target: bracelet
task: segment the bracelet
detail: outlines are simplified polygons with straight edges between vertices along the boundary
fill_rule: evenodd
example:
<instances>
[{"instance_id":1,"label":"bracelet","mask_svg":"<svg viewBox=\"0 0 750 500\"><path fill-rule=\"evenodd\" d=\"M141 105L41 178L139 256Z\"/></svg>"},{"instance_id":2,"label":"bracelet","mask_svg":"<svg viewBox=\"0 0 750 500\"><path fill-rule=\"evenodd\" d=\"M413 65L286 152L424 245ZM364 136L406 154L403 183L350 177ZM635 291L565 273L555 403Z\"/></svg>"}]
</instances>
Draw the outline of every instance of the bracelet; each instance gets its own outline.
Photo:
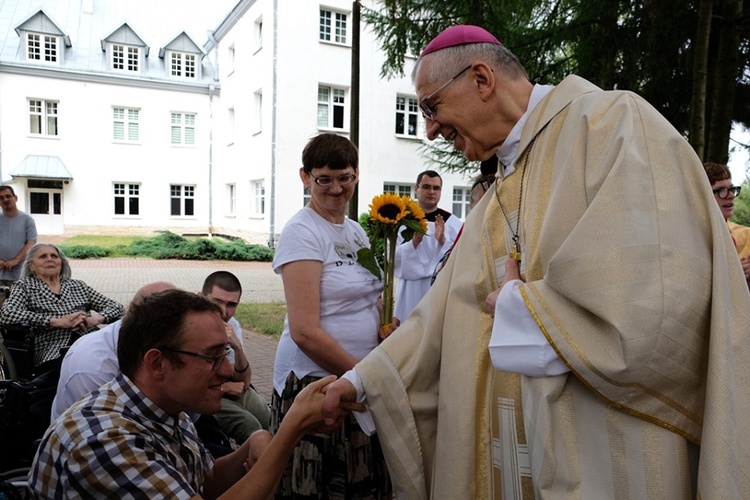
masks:
<instances>
[{"instance_id":1,"label":"bracelet","mask_svg":"<svg viewBox=\"0 0 750 500\"><path fill-rule=\"evenodd\" d=\"M234 369L234 371L239 374L246 372L248 370L250 363L249 365L249 361L248 361L246 366L241 370L237 370L235 366Z\"/></svg>"}]
</instances>

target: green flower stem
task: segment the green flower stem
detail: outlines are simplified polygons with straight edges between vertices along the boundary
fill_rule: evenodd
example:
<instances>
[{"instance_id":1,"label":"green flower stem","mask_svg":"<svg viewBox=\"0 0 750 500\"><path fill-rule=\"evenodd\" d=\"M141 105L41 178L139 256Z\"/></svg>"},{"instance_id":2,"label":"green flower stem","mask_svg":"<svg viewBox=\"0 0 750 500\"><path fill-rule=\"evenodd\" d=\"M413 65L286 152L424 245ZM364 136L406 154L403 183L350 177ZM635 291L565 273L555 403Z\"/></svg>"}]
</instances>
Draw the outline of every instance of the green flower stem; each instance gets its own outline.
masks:
<instances>
[{"instance_id":1,"label":"green flower stem","mask_svg":"<svg viewBox=\"0 0 750 500\"><path fill-rule=\"evenodd\" d=\"M383 321L383 327L389 327L392 321L394 312L394 268L397 237L399 226L393 226L386 229L385 240L385 259L383 301L384 314Z\"/></svg>"}]
</instances>

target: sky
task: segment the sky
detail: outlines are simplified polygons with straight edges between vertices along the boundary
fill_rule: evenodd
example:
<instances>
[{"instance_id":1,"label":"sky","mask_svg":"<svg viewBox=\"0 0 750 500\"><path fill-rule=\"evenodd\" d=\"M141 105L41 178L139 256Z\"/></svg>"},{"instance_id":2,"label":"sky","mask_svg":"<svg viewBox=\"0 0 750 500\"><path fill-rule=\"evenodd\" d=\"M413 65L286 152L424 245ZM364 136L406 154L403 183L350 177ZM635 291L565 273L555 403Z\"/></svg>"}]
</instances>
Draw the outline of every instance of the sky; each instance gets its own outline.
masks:
<instances>
[{"instance_id":1,"label":"sky","mask_svg":"<svg viewBox=\"0 0 750 500\"><path fill-rule=\"evenodd\" d=\"M734 148L734 151L730 151L730 158L728 164L732 173L733 184L737 185L741 185L745 179L747 167L750 166L750 154L747 149L738 146L737 142L744 144L750 144L750 131L739 126L735 125L731 133L730 150Z\"/></svg>"}]
</instances>

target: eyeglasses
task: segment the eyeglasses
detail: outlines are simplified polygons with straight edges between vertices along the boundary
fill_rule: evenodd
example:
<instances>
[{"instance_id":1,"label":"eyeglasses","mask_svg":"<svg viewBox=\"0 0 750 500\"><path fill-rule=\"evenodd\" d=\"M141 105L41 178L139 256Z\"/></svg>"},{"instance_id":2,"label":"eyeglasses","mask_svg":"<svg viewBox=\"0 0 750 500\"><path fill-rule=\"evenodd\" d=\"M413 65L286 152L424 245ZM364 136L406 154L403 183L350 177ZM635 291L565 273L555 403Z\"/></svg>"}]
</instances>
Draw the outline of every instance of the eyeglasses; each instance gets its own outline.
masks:
<instances>
[{"instance_id":1,"label":"eyeglasses","mask_svg":"<svg viewBox=\"0 0 750 500\"><path fill-rule=\"evenodd\" d=\"M316 184L322 187L328 187L333 185L335 179L339 185L348 185L354 182L357 178L357 174L346 174L339 176L335 178L330 176L325 176L315 177L312 173L308 174L311 176Z\"/></svg>"},{"instance_id":2,"label":"eyeglasses","mask_svg":"<svg viewBox=\"0 0 750 500\"><path fill-rule=\"evenodd\" d=\"M719 198L724 199L728 198L730 192L736 197L740 195L741 187L739 186L732 186L728 188L725 187L713 190L713 193L717 195Z\"/></svg>"},{"instance_id":3,"label":"eyeglasses","mask_svg":"<svg viewBox=\"0 0 750 500\"><path fill-rule=\"evenodd\" d=\"M423 185L418 185L417 187L424 190L431 191L439 192L443 189L442 188L441 186L436 186L425 184L421 184Z\"/></svg>"},{"instance_id":4,"label":"eyeglasses","mask_svg":"<svg viewBox=\"0 0 750 500\"><path fill-rule=\"evenodd\" d=\"M442 90L464 73L472 67L472 65L468 65L468 66L464 68L453 77L419 102L419 107L425 119L433 120L436 109L434 106L430 105L427 101L434 97L438 92Z\"/></svg>"},{"instance_id":5,"label":"eyeglasses","mask_svg":"<svg viewBox=\"0 0 750 500\"><path fill-rule=\"evenodd\" d=\"M161 346L156 349L164 351L180 354L188 355L194 357L200 358L213 363L211 369L216 372L220 367L222 363L227 356L231 350L227 347L223 353L215 356L208 355L194 352L176 349L171 348L166 346Z\"/></svg>"}]
</instances>

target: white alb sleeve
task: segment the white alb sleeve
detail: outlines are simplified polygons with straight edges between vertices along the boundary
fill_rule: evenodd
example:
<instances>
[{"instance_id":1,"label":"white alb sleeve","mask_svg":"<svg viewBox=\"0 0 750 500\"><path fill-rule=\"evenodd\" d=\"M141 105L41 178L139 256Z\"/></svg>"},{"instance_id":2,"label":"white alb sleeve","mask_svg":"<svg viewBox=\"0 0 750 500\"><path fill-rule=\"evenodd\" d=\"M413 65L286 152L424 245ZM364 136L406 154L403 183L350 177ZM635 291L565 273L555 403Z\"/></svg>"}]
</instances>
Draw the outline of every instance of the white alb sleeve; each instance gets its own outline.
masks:
<instances>
[{"instance_id":1,"label":"white alb sleeve","mask_svg":"<svg viewBox=\"0 0 750 500\"><path fill-rule=\"evenodd\" d=\"M533 377L555 376L568 372L569 368L558 356L540 329L526 306L520 293L520 286L524 283L518 279L507 283L500 292L495 307L495 313L489 348L492 364L497 371L513 372Z\"/></svg>"}]
</instances>

